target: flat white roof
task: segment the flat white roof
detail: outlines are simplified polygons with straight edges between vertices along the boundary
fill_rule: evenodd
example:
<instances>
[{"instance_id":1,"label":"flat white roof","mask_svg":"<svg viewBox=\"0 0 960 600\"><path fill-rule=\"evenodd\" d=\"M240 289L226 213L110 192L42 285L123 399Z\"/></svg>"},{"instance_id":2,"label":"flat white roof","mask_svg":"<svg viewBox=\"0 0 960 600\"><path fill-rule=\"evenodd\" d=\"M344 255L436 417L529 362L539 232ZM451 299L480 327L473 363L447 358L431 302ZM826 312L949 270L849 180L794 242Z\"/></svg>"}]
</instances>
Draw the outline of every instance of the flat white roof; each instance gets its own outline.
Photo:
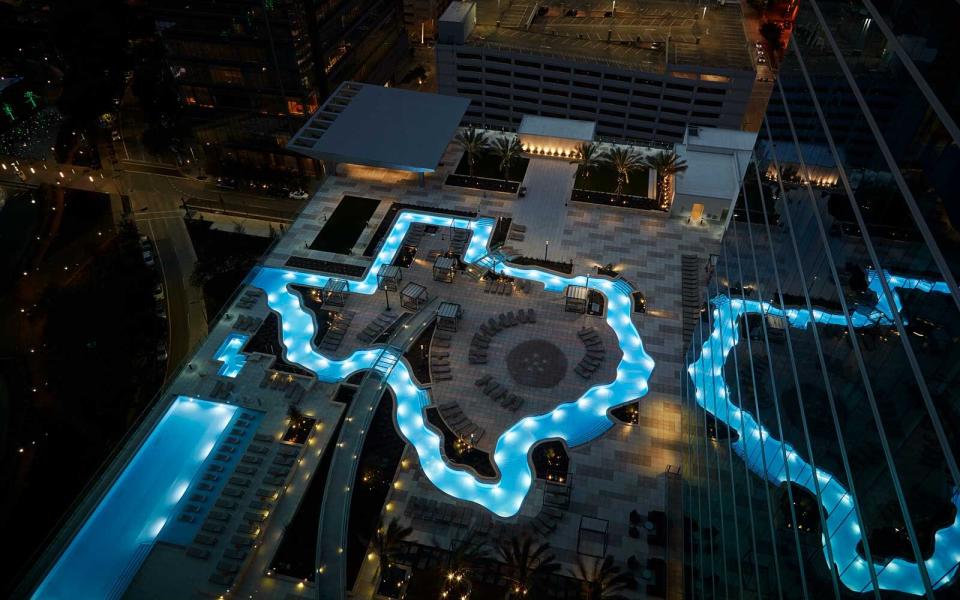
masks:
<instances>
[{"instance_id":1,"label":"flat white roof","mask_svg":"<svg viewBox=\"0 0 960 600\"><path fill-rule=\"evenodd\" d=\"M582 141L593 141L596 123L591 121L573 120L531 115L524 115L521 121L518 133L522 135L530 135L568 139Z\"/></svg>"},{"instance_id":2,"label":"flat white roof","mask_svg":"<svg viewBox=\"0 0 960 600\"><path fill-rule=\"evenodd\" d=\"M475 4L473 2L469 2L454 0L443 13L438 21L443 22L449 22L460 23L465 19Z\"/></svg>"},{"instance_id":3,"label":"flat white roof","mask_svg":"<svg viewBox=\"0 0 960 600\"><path fill-rule=\"evenodd\" d=\"M469 105L469 99L344 81L288 144L286 148L317 159L418 172L434 172Z\"/></svg>"},{"instance_id":4,"label":"flat white roof","mask_svg":"<svg viewBox=\"0 0 960 600\"><path fill-rule=\"evenodd\" d=\"M711 128L700 128L695 136L690 134L689 129L685 139L686 143L677 145L676 150L681 159L687 161L688 169L676 176L676 193L680 195L733 200L739 193L741 180L748 165L757 134L748 132Z\"/></svg>"}]
</instances>

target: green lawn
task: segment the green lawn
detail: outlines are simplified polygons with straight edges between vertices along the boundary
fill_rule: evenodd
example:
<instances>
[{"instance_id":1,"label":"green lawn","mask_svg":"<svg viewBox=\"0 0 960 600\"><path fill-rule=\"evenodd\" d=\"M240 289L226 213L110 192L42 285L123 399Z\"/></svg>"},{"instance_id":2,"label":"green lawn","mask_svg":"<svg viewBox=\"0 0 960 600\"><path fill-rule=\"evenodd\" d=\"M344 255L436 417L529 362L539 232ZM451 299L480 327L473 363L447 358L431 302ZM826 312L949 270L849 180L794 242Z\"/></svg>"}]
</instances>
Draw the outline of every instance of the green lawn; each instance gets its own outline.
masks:
<instances>
[{"instance_id":1,"label":"green lawn","mask_svg":"<svg viewBox=\"0 0 960 600\"><path fill-rule=\"evenodd\" d=\"M490 153L483 153L477 157L473 176L486 178L503 180L503 172L500 168L500 158ZM509 181L522 181L529 161L527 158L517 157L512 164L509 173ZM470 175L467 155L464 153L457 167L455 173L461 175Z\"/></svg>"},{"instance_id":2,"label":"green lawn","mask_svg":"<svg viewBox=\"0 0 960 600\"><path fill-rule=\"evenodd\" d=\"M612 193L616 191L617 173L610 165L602 164L590 169L589 176L585 176L581 167L578 171L574 186L575 189ZM624 184L622 194L643 197L648 197L648 187L649 169L641 168L630 173L629 182Z\"/></svg>"}]
</instances>

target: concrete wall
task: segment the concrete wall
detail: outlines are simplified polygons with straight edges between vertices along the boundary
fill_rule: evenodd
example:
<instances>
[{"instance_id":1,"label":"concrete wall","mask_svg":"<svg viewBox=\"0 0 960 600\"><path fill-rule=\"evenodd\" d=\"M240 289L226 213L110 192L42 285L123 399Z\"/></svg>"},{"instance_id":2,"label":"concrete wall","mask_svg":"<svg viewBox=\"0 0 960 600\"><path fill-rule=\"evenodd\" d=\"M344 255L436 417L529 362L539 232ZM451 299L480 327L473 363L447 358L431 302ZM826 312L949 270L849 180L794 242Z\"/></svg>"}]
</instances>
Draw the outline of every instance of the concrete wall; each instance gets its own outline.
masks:
<instances>
[{"instance_id":1,"label":"concrete wall","mask_svg":"<svg viewBox=\"0 0 960 600\"><path fill-rule=\"evenodd\" d=\"M562 58L532 55L506 49L451 44L442 42L436 47L439 93L459 95L472 99L464 122L494 128L516 128L524 114L596 121L598 137L673 142L681 141L687 125L739 130L751 95L755 77L752 71L711 69L708 73L686 70L680 78L679 68L673 68L672 74L650 73L607 65L582 63Z\"/></svg>"}]
</instances>

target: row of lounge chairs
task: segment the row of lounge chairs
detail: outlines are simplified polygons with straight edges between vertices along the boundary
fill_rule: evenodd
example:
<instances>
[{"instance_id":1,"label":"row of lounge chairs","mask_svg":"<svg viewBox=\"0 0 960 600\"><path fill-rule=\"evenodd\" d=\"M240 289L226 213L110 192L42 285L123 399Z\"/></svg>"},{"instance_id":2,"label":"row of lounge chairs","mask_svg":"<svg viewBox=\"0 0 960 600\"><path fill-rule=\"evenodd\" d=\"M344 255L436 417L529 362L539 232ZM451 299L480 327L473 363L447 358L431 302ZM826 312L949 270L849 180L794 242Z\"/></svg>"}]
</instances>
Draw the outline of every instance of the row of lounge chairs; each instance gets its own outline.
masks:
<instances>
[{"instance_id":1,"label":"row of lounge chairs","mask_svg":"<svg viewBox=\"0 0 960 600\"><path fill-rule=\"evenodd\" d=\"M218 399L227 399L231 394L235 386L234 382L230 381L224 381L217 379L210 394L211 398Z\"/></svg>"},{"instance_id":2,"label":"row of lounge chairs","mask_svg":"<svg viewBox=\"0 0 960 600\"><path fill-rule=\"evenodd\" d=\"M488 279L484 288L484 292L494 294L511 296L514 288L514 280L511 278L498 277L494 279Z\"/></svg>"},{"instance_id":3,"label":"row of lounge chairs","mask_svg":"<svg viewBox=\"0 0 960 600\"><path fill-rule=\"evenodd\" d=\"M431 348L449 349L452 338L451 332L435 329L431 344Z\"/></svg>"},{"instance_id":4,"label":"row of lounge chairs","mask_svg":"<svg viewBox=\"0 0 960 600\"><path fill-rule=\"evenodd\" d=\"M492 401L497 402L504 408L506 408L514 412L523 406L524 402L524 398L510 391L509 388L501 384L488 373L475 381L475 385L481 389Z\"/></svg>"},{"instance_id":5,"label":"row of lounge chairs","mask_svg":"<svg viewBox=\"0 0 960 600\"><path fill-rule=\"evenodd\" d=\"M262 294L261 290L246 290L236 304L237 307L244 309L250 309L257 303Z\"/></svg>"},{"instance_id":6,"label":"row of lounge chairs","mask_svg":"<svg viewBox=\"0 0 960 600\"><path fill-rule=\"evenodd\" d=\"M519 309L516 314L512 311L505 313L500 313L496 319L490 318L483 324L479 328L478 335L491 337L503 330L508 328L527 323L536 323L536 314L534 309Z\"/></svg>"},{"instance_id":7,"label":"row of lounge chairs","mask_svg":"<svg viewBox=\"0 0 960 600\"><path fill-rule=\"evenodd\" d=\"M259 327L263 320L264 319L242 315L238 315L236 320L232 328L241 331L254 331Z\"/></svg>"},{"instance_id":8,"label":"row of lounge chairs","mask_svg":"<svg viewBox=\"0 0 960 600\"><path fill-rule=\"evenodd\" d=\"M545 505L561 508L565 508L569 506L570 502L570 486L568 485L547 481L545 485L543 501Z\"/></svg>"},{"instance_id":9,"label":"row of lounge chairs","mask_svg":"<svg viewBox=\"0 0 960 600\"><path fill-rule=\"evenodd\" d=\"M229 547L223 552L226 559L242 561L261 533L262 523L266 520L273 503L279 495L279 489L285 482L299 453L299 449L279 445L273 464L267 465L267 473L262 479L263 486L256 487L253 481L275 441L273 437L264 433L254 435L256 444L251 444L234 470L202 529L194 539L194 543L212 547L217 544L218 536L225 533L228 524L236 513L242 512L241 519L229 541ZM230 585L237 570L223 567L218 563L217 572L209 578L212 583ZM219 477L225 473L225 464L214 463L208 467L209 472L205 474L205 479ZM247 491L255 487L254 498L242 507ZM218 454L214 459L223 462L229 461L229 456L225 458ZM195 550L191 555L197 558L207 558Z\"/></svg>"},{"instance_id":10,"label":"row of lounge chairs","mask_svg":"<svg viewBox=\"0 0 960 600\"><path fill-rule=\"evenodd\" d=\"M700 260L696 255L682 255L681 260L682 282L681 286L683 311L682 316L683 337L685 341L690 339L695 328L700 319L700 312L703 306L702 289L702 278Z\"/></svg>"},{"instance_id":11,"label":"row of lounge chairs","mask_svg":"<svg viewBox=\"0 0 960 600\"><path fill-rule=\"evenodd\" d=\"M536 323L536 315L534 309L520 309L516 315L513 311L500 314L497 319L490 318L486 323L481 325L472 338L468 358L470 364L488 364L488 350L492 337L504 329L524 323Z\"/></svg>"},{"instance_id":12,"label":"row of lounge chairs","mask_svg":"<svg viewBox=\"0 0 960 600\"><path fill-rule=\"evenodd\" d=\"M436 350L431 346L430 361L431 381L443 381L452 379L451 370L449 362L449 351L444 351Z\"/></svg>"},{"instance_id":13,"label":"row of lounge chairs","mask_svg":"<svg viewBox=\"0 0 960 600\"><path fill-rule=\"evenodd\" d=\"M468 245L472 234L472 231L468 229L458 228L454 228L452 231L449 247L449 252L458 255L463 256Z\"/></svg>"},{"instance_id":14,"label":"row of lounge chairs","mask_svg":"<svg viewBox=\"0 0 960 600\"><path fill-rule=\"evenodd\" d=\"M283 373L276 371L267 370L259 386L262 389L267 389L285 392L285 397L292 399L299 400L305 394L306 390L292 375Z\"/></svg>"},{"instance_id":15,"label":"row of lounge chairs","mask_svg":"<svg viewBox=\"0 0 960 600\"><path fill-rule=\"evenodd\" d=\"M339 347L347 330L356 314L354 311L334 312L331 317L332 321L324 335L319 346L319 350L331 352L336 351Z\"/></svg>"},{"instance_id":16,"label":"row of lounge chairs","mask_svg":"<svg viewBox=\"0 0 960 600\"><path fill-rule=\"evenodd\" d=\"M249 434L255 417L250 413L243 412L234 423L224 444L207 467L200 483L196 484L178 518L180 522L192 523L206 510L206 518L186 551L187 556L202 560L209 559L221 536L230 535L229 543L208 581L220 585L232 585L234 579L255 541L259 526L266 518L277 495L277 491L261 488L258 492L260 499L251 500L244 509L240 505L245 489L250 487L260 468L242 461L230 472L227 464ZM276 440L266 433L256 433L247 447L245 456L255 456L262 462L261 456L269 453ZM207 511L204 506L210 491L215 491L221 479L226 479L226 484L220 496ZM235 512L243 511L242 520L232 535L226 530ZM274 477L281 471L271 470ZM289 472L289 468L282 473L285 477ZM293 450L285 447L285 453Z\"/></svg>"},{"instance_id":17,"label":"row of lounge chairs","mask_svg":"<svg viewBox=\"0 0 960 600\"><path fill-rule=\"evenodd\" d=\"M510 229L508 231L508 239L515 241L524 241L525 237L526 227L515 223L511 223Z\"/></svg>"},{"instance_id":18,"label":"row of lounge chairs","mask_svg":"<svg viewBox=\"0 0 960 600\"><path fill-rule=\"evenodd\" d=\"M460 407L455 401L437 406L440 415L452 432L460 438L468 440L475 446L483 437L486 431L471 421L465 416Z\"/></svg>"},{"instance_id":19,"label":"row of lounge chairs","mask_svg":"<svg viewBox=\"0 0 960 600\"><path fill-rule=\"evenodd\" d=\"M405 236L402 242L402 245L406 245L419 246L426 232L426 223L411 223Z\"/></svg>"},{"instance_id":20,"label":"row of lounge chairs","mask_svg":"<svg viewBox=\"0 0 960 600\"><path fill-rule=\"evenodd\" d=\"M469 508L418 496L413 496L407 504L406 515L412 518L435 522L439 524L448 524L463 528L467 526L472 519L473 513Z\"/></svg>"},{"instance_id":21,"label":"row of lounge chairs","mask_svg":"<svg viewBox=\"0 0 960 600\"><path fill-rule=\"evenodd\" d=\"M579 375L585 379L589 379L600 366L605 356L605 349L602 340L597 332L591 327L585 327L578 332L578 336L586 348L586 353L574 370Z\"/></svg>"},{"instance_id":22,"label":"row of lounge chairs","mask_svg":"<svg viewBox=\"0 0 960 600\"><path fill-rule=\"evenodd\" d=\"M383 311L357 335L358 339L364 342L370 343L378 337L392 324L396 321L400 313L396 313L389 311Z\"/></svg>"}]
</instances>

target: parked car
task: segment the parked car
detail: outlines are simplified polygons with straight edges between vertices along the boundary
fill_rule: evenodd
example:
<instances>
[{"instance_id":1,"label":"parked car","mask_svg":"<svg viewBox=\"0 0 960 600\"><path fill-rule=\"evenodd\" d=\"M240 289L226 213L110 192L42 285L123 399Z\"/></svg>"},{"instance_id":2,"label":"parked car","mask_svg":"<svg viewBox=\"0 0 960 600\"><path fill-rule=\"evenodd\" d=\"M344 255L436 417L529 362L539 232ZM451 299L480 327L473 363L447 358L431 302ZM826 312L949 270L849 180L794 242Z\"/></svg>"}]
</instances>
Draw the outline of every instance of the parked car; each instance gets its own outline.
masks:
<instances>
[{"instance_id":1,"label":"parked car","mask_svg":"<svg viewBox=\"0 0 960 600\"><path fill-rule=\"evenodd\" d=\"M120 130L114 129L111 134L112 141L116 142L121 141L121 135L119 131Z\"/></svg>"},{"instance_id":2,"label":"parked car","mask_svg":"<svg viewBox=\"0 0 960 600\"><path fill-rule=\"evenodd\" d=\"M154 288L153 295L154 299L159 302L165 300L165 292L161 283L157 283Z\"/></svg>"},{"instance_id":3,"label":"parked car","mask_svg":"<svg viewBox=\"0 0 960 600\"><path fill-rule=\"evenodd\" d=\"M159 318L163 319L167 318L166 306L165 302L160 301L156 303L155 309L155 313Z\"/></svg>"},{"instance_id":4,"label":"parked car","mask_svg":"<svg viewBox=\"0 0 960 600\"><path fill-rule=\"evenodd\" d=\"M156 358L159 362L163 362L167 361L168 357L168 352L165 344L161 342L157 345L156 354Z\"/></svg>"},{"instance_id":5,"label":"parked car","mask_svg":"<svg viewBox=\"0 0 960 600\"><path fill-rule=\"evenodd\" d=\"M297 189L289 193L289 198L292 199L302 201L309 199L307 192L301 189Z\"/></svg>"},{"instance_id":6,"label":"parked car","mask_svg":"<svg viewBox=\"0 0 960 600\"><path fill-rule=\"evenodd\" d=\"M154 267L155 263L153 255L151 251L145 248L142 253L142 257L145 264L149 267Z\"/></svg>"},{"instance_id":7,"label":"parked car","mask_svg":"<svg viewBox=\"0 0 960 600\"><path fill-rule=\"evenodd\" d=\"M218 177L216 183L216 188L227 189L236 189L238 185L236 180L232 178L226 177Z\"/></svg>"}]
</instances>

